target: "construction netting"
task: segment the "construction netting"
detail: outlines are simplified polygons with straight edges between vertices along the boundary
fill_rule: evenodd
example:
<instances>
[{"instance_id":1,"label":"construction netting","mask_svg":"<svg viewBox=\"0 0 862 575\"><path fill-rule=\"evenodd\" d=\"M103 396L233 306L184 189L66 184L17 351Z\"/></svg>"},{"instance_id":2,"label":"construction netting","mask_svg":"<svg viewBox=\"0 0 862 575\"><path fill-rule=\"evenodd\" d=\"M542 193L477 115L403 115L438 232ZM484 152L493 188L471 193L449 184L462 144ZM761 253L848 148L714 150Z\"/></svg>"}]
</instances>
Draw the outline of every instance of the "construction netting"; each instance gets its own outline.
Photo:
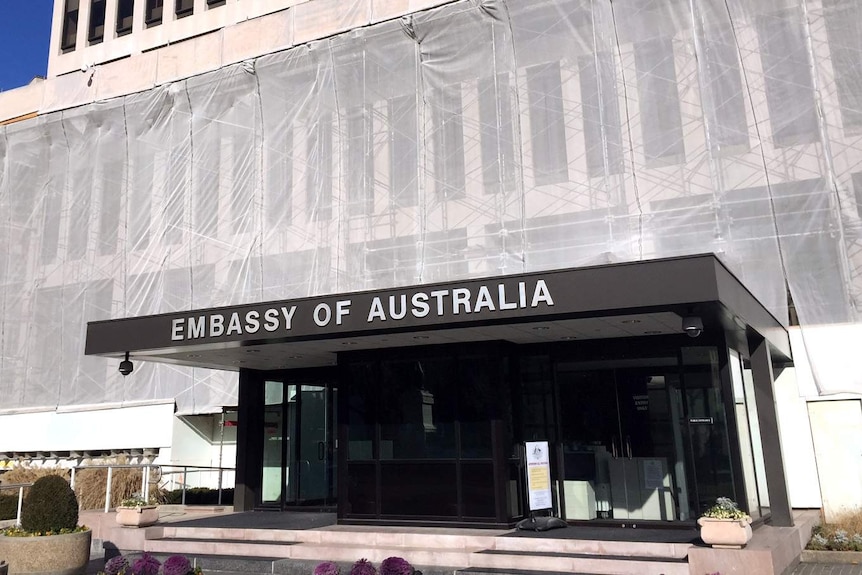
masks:
<instances>
[{"instance_id":1,"label":"construction netting","mask_svg":"<svg viewBox=\"0 0 862 575\"><path fill-rule=\"evenodd\" d=\"M83 355L87 321L333 293L714 251L782 323L795 309L820 391L862 391L862 371L854 365L862 337L862 249L862 3L846 0L468 0L356 30L126 97L47 114L0 130L0 409L176 398L180 413L198 412L236 403L237 374L140 362L133 377L122 379L113 361Z\"/></svg>"}]
</instances>

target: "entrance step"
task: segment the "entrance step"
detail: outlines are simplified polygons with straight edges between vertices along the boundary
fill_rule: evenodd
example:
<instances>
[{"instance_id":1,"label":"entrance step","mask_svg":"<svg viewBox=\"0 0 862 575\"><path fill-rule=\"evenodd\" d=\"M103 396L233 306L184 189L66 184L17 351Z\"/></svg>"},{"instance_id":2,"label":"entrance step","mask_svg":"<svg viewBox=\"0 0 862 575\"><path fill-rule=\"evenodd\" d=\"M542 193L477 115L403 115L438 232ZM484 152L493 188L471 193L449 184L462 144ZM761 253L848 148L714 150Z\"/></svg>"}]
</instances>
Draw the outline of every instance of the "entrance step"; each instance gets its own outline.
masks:
<instances>
[{"instance_id":1,"label":"entrance step","mask_svg":"<svg viewBox=\"0 0 862 575\"><path fill-rule=\"evenodd\" d=\"M322 561L332 561L348 566L362 557L377 565L384 559L393 556L403 557L425 573L461 571L466 575L498 575L535 573L545 575L552 573L618 575L688 575L687 556L691 543L675 543L592 540L540 537L512 537L476 534L452 535L435 532L418 533L414 532L355 530L346 528L297 530L175 527L167 526L146 530L146 551L163 554L180 553L191 555L246 557L273 561L272 570L277 563L284 570L290 563L312 565Z\"/></svg>"}]
</instances>

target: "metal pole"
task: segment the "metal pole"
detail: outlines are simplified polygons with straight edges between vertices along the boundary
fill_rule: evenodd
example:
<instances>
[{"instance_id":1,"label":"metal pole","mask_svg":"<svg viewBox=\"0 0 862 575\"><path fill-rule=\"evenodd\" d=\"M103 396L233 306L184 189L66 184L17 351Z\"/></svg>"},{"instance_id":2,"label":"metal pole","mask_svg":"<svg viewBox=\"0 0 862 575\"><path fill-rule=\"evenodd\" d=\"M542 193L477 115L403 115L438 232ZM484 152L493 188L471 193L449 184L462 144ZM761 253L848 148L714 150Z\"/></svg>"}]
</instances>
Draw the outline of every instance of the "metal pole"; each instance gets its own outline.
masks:
<instances>
[{"instance_id":1,"label":"metal pole","mask_svg":"<svg viewBox=\"0 0 862 575\"><path fill-rule=\"evenodd\" d=\"M142 483L140 492L142 497L146 499L147 484L146 471L146 467L142 467L141 469L142 473Z\"/></svg>"},{"instance_id":2,"label":"metal pole","mask_svg":"<svg viewBox=\"0 0 862 575\"><path fill-rule=\"evenodd\" d=\"M186 495L187 473L187 467L184 467L182 486L182 504L185 505L186 501Z\"/></svg>"},{"instance_id":3,"label":"metal pole","mask_svg":"<svg viewBox=\"0 0 862 575\"><path fill-rule=\"evenodd\" d=\"M145 500L149 504L149 481L150 469L149 464L143 468L144 480L144 487L143 496Z\"/></svg>"},{"instance_id":4,"label":"metal pole","mask_svg":"<svg viewBox=\"0 0 862 575\"><path fill-rule=\"evenodd\" d=\"M112 482L112 467L108 466L107 479L106 490L105 509L105 513L108 513L110 510L111 492Z\"/></svg>"},{"instance_id":5,"label":"metal pole","mask_svg":"<svg viewBox=\"0 0 862 575\"><path fill-rule=\"evenodd\" d=\"M222 468L219 468L218 475L218 505L222 505L222 486L223 472Z\"/></svg>"},{"instance_id":6,"label":"metal pole","mask_svg":"<svg viewBox=\"0 0 862 575\"><path fill-rule=\"evenodd\" d=\"M218 505L222 505L222 477L223 455L224 439L225 417L224 406L221 413L220 427L219 456L218 465L219 469L218 484Z\"/></svg>"},{"instance_id":7,"label":"metal pole","mask_svg":"<svg viewBox=\"0 0 862 575\"><path fill-rule=\"evenodd\" d=\"M71 474L70 485L73 490L75 489L76 471L76 467L72 467L71 470Z\"/></svg>"},{"instance_id":8,"label":"metal pole","mask_svg":"<svg viewBox=\"0 0 862 575\"><path fill-rule=\"evenodd\" d=\"M19 486L19 493L17 511L16 522L16 526L21 526L22 505L23 501L23 490L24 490L23 486Z\"/></svg>"}]
</instances>

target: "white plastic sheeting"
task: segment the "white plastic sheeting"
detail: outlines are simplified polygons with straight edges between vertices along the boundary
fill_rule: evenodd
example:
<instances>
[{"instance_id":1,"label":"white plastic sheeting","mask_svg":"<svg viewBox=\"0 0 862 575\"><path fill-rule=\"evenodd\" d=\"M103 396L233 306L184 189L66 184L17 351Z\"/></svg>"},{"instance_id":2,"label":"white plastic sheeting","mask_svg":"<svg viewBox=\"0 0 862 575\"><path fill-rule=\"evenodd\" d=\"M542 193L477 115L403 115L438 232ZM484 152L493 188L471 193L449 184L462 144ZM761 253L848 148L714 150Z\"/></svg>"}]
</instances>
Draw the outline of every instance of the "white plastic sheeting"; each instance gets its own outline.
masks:
<instances>
[{"instance_id":1,"label":"white plastic sheeting","mask_svg":"<svg viewBox=\"0 0 862 575\"><path fill-rule=\"evenodd\" d=\"M236 375L138 362L134 376L122 379L114 362L82 355L86 321L410 284L715 251L779 320L788 321L788 287L821 392L862 390L862 370L854 368L861 338L831 338L821 325L858 326L862 287L862 44L862 6L853 0L469 0L354 31L126 97L46 115L2 128L0 139L0 410L176 397L180 412L200 412L236 402Z\"/></svg>"}]
</instances>

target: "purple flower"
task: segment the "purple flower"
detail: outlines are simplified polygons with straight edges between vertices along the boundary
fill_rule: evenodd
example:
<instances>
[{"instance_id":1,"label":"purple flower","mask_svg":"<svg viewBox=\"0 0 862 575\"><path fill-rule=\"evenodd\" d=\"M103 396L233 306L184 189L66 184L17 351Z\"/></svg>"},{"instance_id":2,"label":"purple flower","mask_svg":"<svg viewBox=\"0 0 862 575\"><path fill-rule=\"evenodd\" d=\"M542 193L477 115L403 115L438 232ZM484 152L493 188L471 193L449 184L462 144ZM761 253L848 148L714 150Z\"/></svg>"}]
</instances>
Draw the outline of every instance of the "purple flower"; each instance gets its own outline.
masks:
<instances>
[{"instance_id":1,"label":"purple flower","mask_svg":"<svg viewBox=\"0 0 862 575\"><path fill-rule=\"evenodd\" d=\"M127 558L121 555L110 559L106 562L104 570L105 575L118 575L129 567L129 563Z\"/></svg>"},{"instance_id":2,"label":"purple flower","mask_svg":"<svg viewBox=\"0 0 862 575\"><path fill-rule=\"evenodd\" d=\"M159 569L161 565L157 559L148 553L145 552L141 557L134 562L131 569L131 575L158 575Z\"/></svg>"},{"instance_id":3,"label":"purple flower","mask_svg":"<svg viewBox=\"0 0 862 575\"><path fill-rule=\"evenodd\" d=\"M173 555L164 561L162 575L187 575L193 571L190 561L184 555Z\"/></svg>"},{"instance_id":4,"label":"purple flower","mask_svg":"<svg viewBox=\"0 0 862 575\"><path fill-rule=\"evenodd\" d=\"M350 575L377 575L377 570L366 558L362 558L356 562L355 562L351 569Z\"/></svg>"},{"instance_id":5,"label":"purple flower","mask_svg":"<svg viewBox=\"0 0 862 575\"><path fill-rule=\"evenodd\" d=\"M390 557L383 560L380 567L380 575L413 575L414 570L411 564L406 560L400 557Z\"/></svg>"},{"instance_id":6,"label":"purple flower","mask_svg":"<svg viewBox=\"0 0 862 575\"><path fill-rule=\"evenodd\" d=\"M314 570L313 575L339 575L340 571L339 566L335 563L331 561L326 561L317 565Z\"/></svg>"}]
</instances>

